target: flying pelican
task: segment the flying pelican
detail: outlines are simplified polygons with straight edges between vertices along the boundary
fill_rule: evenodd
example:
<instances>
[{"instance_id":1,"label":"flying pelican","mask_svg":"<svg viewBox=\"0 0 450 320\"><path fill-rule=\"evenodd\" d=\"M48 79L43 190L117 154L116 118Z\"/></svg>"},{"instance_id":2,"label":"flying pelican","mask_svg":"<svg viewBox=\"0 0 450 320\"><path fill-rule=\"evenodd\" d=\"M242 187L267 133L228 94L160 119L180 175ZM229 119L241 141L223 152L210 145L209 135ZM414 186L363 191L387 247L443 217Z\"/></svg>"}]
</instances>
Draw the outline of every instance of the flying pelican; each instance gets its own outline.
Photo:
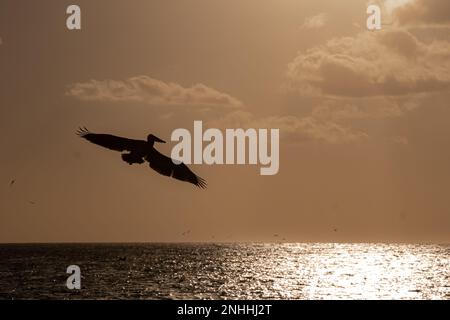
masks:
<instances>
[{"instance_id":1,"label":"flying pelican","mask_svg":"<svg viewBox=\"0 0 450 320\"><path fill-rule=\"evenodd\" d=\"M191 183L200 188L206 188L207 184L205 180L195 174L183 163L175 164L170 157L163 155L154 148L154 142L165 143L165 141L151 134L148 134L147 141L130 139L107 134L98 134L92 133L84 127L77 130L77 135L93 143L109 149L121 152L128 151L128 153L122 153L122 160L131 165L135 163L141 164L147 161L150 167L159 173L166 176L172 177L179 180Z\"/></svg>"}]
</instances>

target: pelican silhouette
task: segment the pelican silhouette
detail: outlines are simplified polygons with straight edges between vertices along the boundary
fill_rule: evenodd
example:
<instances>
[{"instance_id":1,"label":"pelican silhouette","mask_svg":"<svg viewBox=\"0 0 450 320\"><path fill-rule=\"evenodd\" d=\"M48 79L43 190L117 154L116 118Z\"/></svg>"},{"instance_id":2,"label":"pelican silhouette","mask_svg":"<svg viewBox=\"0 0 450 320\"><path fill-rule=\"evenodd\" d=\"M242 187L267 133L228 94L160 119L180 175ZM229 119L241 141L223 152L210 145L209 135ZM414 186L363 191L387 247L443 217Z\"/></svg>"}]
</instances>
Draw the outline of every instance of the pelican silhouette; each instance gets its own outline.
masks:
<instances>
[{"instance_id":1,"label":"pelican silhouette","mask_svg":"<svg viewBox=\"0 0 450 320\"><path fill-rule=\"evenodd\" d=\"M141 164L147 161L152 169L164 176L172 177L179 180L191 183L200 188L206 188L207 184L205 180L195 174L182 162L176 164L171 158L164 155L157 151L154 147L154 142L165 143L165 141L151 134L148 134L147 141L130 139L108 134L98 134L92 133L84 127L78 129L77 135L93 143L111 150L122 152L128 151L128 153L122 153L122 160L131 165L136 163Z\"/></svg>"}]
</instances>

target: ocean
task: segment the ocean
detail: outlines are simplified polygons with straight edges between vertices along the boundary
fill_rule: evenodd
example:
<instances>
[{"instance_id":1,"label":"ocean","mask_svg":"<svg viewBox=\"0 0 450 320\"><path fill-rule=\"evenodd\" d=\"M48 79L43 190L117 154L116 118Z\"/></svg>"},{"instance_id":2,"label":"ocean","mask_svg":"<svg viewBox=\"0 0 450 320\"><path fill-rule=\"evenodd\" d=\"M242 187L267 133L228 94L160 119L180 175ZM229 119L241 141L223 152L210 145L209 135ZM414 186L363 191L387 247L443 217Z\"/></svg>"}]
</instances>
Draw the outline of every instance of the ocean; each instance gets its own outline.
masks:
<instances>
[{"instance_id":1,"label":"ocean","mask_svg":"<svg viewBox=\"0 0 450 320\"><path fill-rule=\"evenodd\" d=\"M195 243L175 244L16 244L0 245L0 299L450 299L450 245L357 244L247 243ZM81 289L68 289L65 282L69 276L66 272L68 265L78 265L81 273Z\"/></svg>"}]
</instances>

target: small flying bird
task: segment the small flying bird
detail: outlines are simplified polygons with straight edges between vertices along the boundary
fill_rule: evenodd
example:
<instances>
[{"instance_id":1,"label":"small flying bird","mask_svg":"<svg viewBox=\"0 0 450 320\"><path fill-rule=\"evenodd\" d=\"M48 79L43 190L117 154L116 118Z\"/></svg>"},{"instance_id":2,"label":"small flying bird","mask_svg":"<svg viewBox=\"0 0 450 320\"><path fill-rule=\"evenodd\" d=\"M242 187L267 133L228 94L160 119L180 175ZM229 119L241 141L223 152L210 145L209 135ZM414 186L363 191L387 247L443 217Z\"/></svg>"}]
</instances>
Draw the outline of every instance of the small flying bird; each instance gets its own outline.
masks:
<instances>
[{"instance_id":1,"label":"small flying bird","mask_svg":"<svg viewBox=\"0 0 450 320\"><path fill-rule=\"evenodd\" d=\"M11 180L9 185L11 188L14 184L15 182L15 179L13 179L14 180Z\"/></svg>"},{"instance_id":2,"label":"small flying bird","mask_svg":"<svg viewBox=\"0 0 450 320\"><path fill-rule=\"evenodd\" d=\"M92 133L84 127L78 129L77 134L90 142L112 150L122 152L122 160L131 165L136 163L141 164L147 161L152 169L164 176L172 177L179 180L191 183L200 188L206 188L207 184L205 180L194 173L183 163L179 161L175 163L171 158L164 155L157 151L154 147L154 142L165 143L165 141L151 134L148 134L147 141L130 139L108 134L98 134Z\"/></svg>"}]
</instances>

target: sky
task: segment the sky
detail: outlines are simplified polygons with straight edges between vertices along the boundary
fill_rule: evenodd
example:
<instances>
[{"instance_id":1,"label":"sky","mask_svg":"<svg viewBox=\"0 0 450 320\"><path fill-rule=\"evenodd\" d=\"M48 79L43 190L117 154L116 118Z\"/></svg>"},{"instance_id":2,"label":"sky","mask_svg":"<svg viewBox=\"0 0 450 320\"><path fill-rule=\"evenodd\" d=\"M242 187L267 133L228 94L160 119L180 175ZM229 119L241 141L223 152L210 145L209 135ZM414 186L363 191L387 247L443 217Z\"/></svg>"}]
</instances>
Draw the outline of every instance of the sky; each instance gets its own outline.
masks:
<instances>
[{"instance_id":1,"label":"sky","mask_svg":"<svg viewBox=\"0 0 450 320\"><path fill-rule=\"evenodd\" d=\"M375 242L450 243L450 2L446 0L345 0L243 0L217 1L201 0L167 1L163 0L31 1L2 0L0 4L0 190L0 242L180 242L203 241ZM280 128L280 171L274 176L261 176L257 165L191 165L192 170L209 182L206 190L159 175L146 166L127 166L119 154L90 144L74 135L80 125L94 132L141 139L152 133L170 143L156 147L169 156L174 143L170 141L171 132L179 127L193 130L193 120L201 120L207 128ZM382 9L382 30L366 30L367 5L378 4ZM81 9L81 30L66 29L66 7L76 3Z\"/></svg>"}]
</instances>

